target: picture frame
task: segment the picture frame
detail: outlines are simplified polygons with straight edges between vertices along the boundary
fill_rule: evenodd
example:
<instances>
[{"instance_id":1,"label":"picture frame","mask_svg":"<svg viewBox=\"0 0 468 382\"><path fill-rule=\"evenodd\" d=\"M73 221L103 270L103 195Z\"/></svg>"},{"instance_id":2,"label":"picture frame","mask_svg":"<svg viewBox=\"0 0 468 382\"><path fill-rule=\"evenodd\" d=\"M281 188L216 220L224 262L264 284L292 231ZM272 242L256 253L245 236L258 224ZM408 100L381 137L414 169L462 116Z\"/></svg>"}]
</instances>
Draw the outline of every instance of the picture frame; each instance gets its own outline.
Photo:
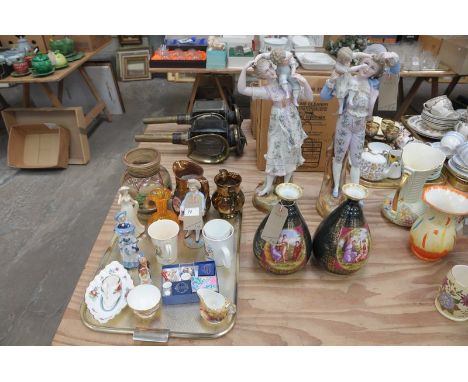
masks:
<instances>
[{"instance_id":1,"label":"picture frame","mask_svg":"<svg viewBox=\"0 0 468 382\"><path fill-rule=\"evenodd\" d=\"M143 36L139 35L120 35L118 36L119 42L119 44L123 46L126 45L140 45L142 44Z\"/></svg>"},{"instance_id":2,"label":"picture frame","mask_svg":"<svg viewBox=\"0 0 468 382\"><path fill-rule=\"evenodd\" d=\"M140 49L138 50L130 50L121 51L117 52L118 58L119 67L119 71L120 77L122 81L147 80L152 78L149 68L149 62L150 56L149 49Z\"/></svg>"}]
</instances>

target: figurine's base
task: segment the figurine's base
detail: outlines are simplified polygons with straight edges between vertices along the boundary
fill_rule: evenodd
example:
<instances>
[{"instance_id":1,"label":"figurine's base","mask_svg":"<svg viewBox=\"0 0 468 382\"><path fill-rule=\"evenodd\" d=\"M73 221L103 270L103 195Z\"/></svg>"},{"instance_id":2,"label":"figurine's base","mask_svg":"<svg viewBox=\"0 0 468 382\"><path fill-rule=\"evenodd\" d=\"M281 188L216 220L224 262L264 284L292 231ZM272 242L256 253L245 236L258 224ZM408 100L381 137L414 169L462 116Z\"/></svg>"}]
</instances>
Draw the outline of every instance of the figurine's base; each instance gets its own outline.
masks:
<instances>
[{"instance_id":1,"label":"figurine's base","mask_svg":"<svg viewBox=\"0 0 468 382\"><path fill-rule=\"evenodd\" d=\"M261 182L256 188L252 199L252 203L255 208L260 211L268 214L279 201L280 199L272 190L269 194L262 196L258 196L257 193L259 191L263 188L264 182Z\"/></svg>"},{"instance_id":2,"label":"figurine's base","mask_svg":"<svg viewBox=\"0 0 468 382\"><path fill-rule=\"evenodd\" d=\"M204 246L204 242L203 238L200 232L200 237L198 243L195 239L193 234L186 238L184 238L184 244L189 248L196 249L200 248Z\"/></svg>"},{"instance_id":3,"label":"figurine's base","mask_svg":"<svg viewBox=\"0 0 468 382\"><path fill-rule=\"evenodd\" d=\"M324 218L326 217L334 210L343 202L347 199L342 191L337 198L333 197L331 194L325 193L321 194L317 200L316 207L319 214Z\"/></svg>"}]
</instances>

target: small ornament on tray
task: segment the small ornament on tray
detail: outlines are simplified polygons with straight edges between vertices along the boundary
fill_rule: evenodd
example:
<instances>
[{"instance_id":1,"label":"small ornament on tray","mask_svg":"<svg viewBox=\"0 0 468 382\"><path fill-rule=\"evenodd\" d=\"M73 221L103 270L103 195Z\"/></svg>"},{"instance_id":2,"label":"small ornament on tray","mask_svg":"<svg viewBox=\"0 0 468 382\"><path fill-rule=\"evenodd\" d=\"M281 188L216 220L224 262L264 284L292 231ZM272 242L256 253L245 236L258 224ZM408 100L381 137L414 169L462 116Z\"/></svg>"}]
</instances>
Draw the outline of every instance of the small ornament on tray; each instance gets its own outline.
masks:
<instances>
[{"instance_id":1,"label":"small ornament on tray","mask_svg":"<svg viewBox=\"0 0 468 382\"><path fill-rule=\"evenodd\" d=\"M148 259L147 261L146 257L140 257L139 260L138 272L141 284L150 284L152 283Z\"/></svg>"}]
</instances>

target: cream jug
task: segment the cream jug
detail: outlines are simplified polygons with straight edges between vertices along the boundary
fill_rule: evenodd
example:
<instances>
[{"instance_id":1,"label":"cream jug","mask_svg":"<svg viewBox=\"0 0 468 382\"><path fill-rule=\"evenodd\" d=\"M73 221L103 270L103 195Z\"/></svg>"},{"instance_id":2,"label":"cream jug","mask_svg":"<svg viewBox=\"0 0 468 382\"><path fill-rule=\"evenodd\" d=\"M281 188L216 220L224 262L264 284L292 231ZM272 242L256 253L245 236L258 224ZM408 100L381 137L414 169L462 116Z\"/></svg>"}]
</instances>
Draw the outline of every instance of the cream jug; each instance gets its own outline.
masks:
<instances>
[{"instance_id":1,"label":"cream jug","mask_svg":"<svg viewBox=\"0 0 468 382\"><path fill-rule=\"evenodd\" d=\"M422 200L422 194L424 185L428 178L438 167L442 166L446 158L445 154L441 151L425 144L414 142L409 142L403 149L402 157L403 167L403 172L400 184L396 192L385 199L382 209L383 215L392 222L402 226L411 227L415 220L425 212L425 205Z\"/></svg>"}]
</instances>

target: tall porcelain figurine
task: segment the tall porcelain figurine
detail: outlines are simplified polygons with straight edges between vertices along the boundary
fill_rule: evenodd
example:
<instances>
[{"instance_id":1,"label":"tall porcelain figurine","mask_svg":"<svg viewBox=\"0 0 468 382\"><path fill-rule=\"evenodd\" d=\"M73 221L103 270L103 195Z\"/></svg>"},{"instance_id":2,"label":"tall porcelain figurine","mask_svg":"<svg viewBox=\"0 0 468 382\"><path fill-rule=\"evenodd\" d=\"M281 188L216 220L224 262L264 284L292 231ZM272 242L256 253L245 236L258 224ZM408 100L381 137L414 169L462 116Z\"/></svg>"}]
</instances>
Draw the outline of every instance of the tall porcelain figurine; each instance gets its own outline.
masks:
<instances>
[{"instance_id":1,"label":"tall porcelain figurine","mask_svg":"<svg viewBox=\"0 0 468 382\"><path fill-rule=\"evenodd\" d=\"M352 183L359 184L361 155L364 143L366 120L372 118L373 108L379 93L380 78L386 69L388 73L396 75L400 70L398 54L391 52L387 52L385 46L378 44L372 44L364 52L354 57L360 59L359 66L348 69L348 72L357 71L357 76L348 76L344 84L340 82L339 89L336 89L338 77L334 75L328 79L320 94L322 99L329 100L335 96L340 97L344 96L342 113L337 121L334 145L333 170L333 177L334 183L332 193L333 197L338 198L340 189L340 177L344 159L348 150L351 163L351 169L350 174Z\"/></svg>"},{"instance_id":2,"label":"tall porcelain figurine","mask_svg":"<svg viewBox=\"0 0 468 382\"><path fill-rule=\"evenodd\" d=\"M291 81L296 81L300 86L300 93L298 99L305 101L312 101L313 94L309 84L304 77L296 73L288 75L290 79L285 84L283 71L290 53L282 51L286 54L281 54L284 59L283 64L276 68L271 60L263 57L248 63L242 70L238 82L238 89L239 93L259 99L273 100L268 133L268 147L266 157L266 180L255 192L260 197L268 195L273 189L273 184L276 176L284 176L284 182L289 182L293 173L297 167L304 163L301 150L303 142L307 136L303 129L297 108L294 104L294 90ZM246 75L247 69L253 65L255 75L259 78L267 81L267 85L258 87L246 87ZM271 59L277 55L280 56L280 52L276 53L271 52Z\"/></svg>"},{"instance_id":3,"label":"tall porcelain figurine","mask_svg":"<svg viewBox=\"0 0 468 382\"><path fill-rule=\"evenodd\" d=\"M118 203L120 206L120 211L126 211L128 221L132 223L135 227L135 232L136 236L140 236L145 230L145 228L138 219L137 215L139 207L138 202L131 197L129 193L129 187L125 186L121 186L119 190L119 194Z\"/></svg>"},{"instance_id":4,"label":"tall porcelain figurine","mask_svg":"<svg viewBox=\"0 0 468 382\"><path fill-rule=\"evenodd\" d=\"M130 269L137 268L139 265L139 259L144 256L140 250L138 246L138 241L135 236L135 226L131 223L128 220L126 211L120 211L116 214L115 219L118 223L114 229L115 232L118 236L118 244L119 248L122 258L122 263L125 268Z\"/></svg>"}]
</instances>

